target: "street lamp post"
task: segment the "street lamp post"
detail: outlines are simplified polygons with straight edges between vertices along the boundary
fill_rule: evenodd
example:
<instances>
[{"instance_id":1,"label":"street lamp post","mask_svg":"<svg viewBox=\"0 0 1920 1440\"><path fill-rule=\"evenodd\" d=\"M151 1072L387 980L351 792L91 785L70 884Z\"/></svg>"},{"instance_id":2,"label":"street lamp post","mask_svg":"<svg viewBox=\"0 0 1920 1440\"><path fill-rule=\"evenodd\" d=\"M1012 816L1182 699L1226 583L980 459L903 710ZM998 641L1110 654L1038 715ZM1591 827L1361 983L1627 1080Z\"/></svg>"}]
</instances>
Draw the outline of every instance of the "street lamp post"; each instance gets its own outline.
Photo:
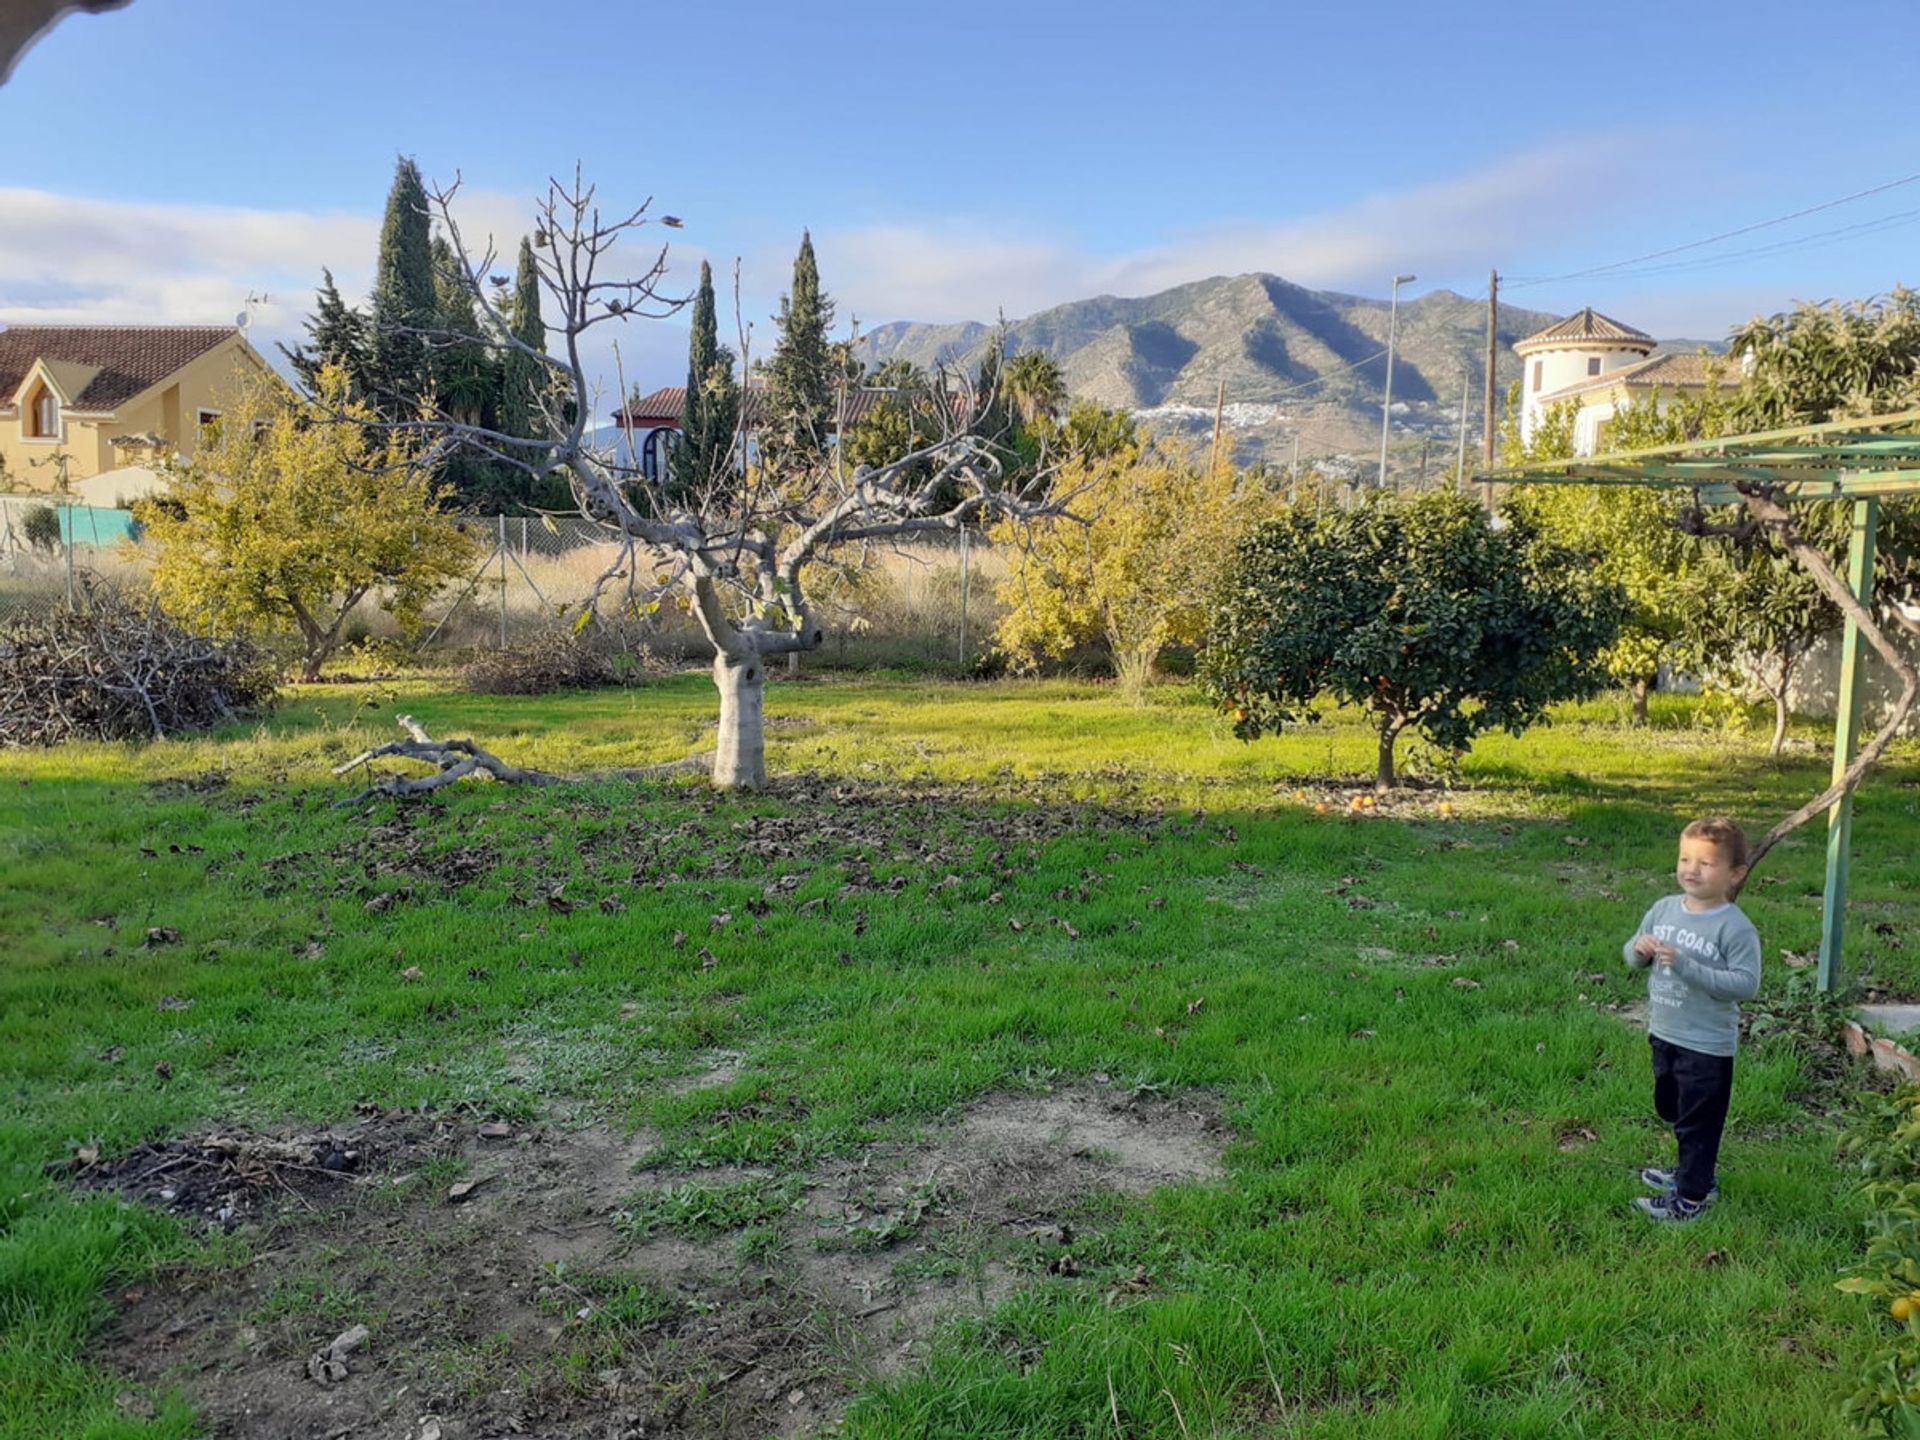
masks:
<instances>
[{"instance_id":1,"label":"street lamp post","mask_svg":"<svg viewBox=\"0 0 1920 1440\"><path fill-rule=\"evenodd\" d=\"M1386 369L1382 433L1378 480L1378 487L1384 489L1386 484L1390 427L1392 380L1397 313L1398 288L1405 283L1412 283L1418 277L1408 274L1394 276L1392 284L1389 332L1386 356Z\"/></svg>"}]
</instances>

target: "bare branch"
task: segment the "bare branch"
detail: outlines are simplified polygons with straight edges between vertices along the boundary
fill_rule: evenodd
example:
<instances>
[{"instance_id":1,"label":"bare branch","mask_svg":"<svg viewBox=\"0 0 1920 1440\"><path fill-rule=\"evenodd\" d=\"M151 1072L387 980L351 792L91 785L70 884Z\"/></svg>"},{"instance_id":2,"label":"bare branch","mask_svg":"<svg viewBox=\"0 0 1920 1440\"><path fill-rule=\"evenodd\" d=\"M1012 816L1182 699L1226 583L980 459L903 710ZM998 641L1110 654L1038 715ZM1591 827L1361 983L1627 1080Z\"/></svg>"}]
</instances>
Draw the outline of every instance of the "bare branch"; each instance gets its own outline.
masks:
<instances>
[{"instance_id":1,"label":"bare branch","mask_svg":"<svg viewBox=\"0 0 1920 1440\"><path fill-rule=\"evenodd\" d=\"M368 750L333 769L332 774L341 775L366 765L376 759L390 756L436 765L436 773L414 779L397 774L386 776L355 796L337 802L335 808L354 808L379 795L397 798L429 793L482 770L502 782L548 785L564 783L565 777L509 766L468 739L434 740L411 715L398 715L396 720L412 737Z\"/></svg>"},{"instance_id":2,"label":"bare branch","mask_svg":"<svg viewBox=\"0 0 1920 1440\"><path fill-rule=\"evenodd\" d=\"M1920 675L1882 631L1870 605L1863 604L1834 570L1826 554L1801 534L1798 515L1783 502L1777 489L1749 482L1738 482L1743 512L1758 526L1771 531L1899 678L1901 690L1876 733L1831 785L1775 825L1754 848L1749 859L1748 879L1763 857L1785 837L1851 794L1904 727L1920 689ZM1750 538L1757 531L1740 525L1709 525L1697 506L1686 523L1698 534L1740 534L1745 527ZM1898 622L1911 629L1915 628L1899 610L1893 611Z\"/></svg>"}]
</instances>

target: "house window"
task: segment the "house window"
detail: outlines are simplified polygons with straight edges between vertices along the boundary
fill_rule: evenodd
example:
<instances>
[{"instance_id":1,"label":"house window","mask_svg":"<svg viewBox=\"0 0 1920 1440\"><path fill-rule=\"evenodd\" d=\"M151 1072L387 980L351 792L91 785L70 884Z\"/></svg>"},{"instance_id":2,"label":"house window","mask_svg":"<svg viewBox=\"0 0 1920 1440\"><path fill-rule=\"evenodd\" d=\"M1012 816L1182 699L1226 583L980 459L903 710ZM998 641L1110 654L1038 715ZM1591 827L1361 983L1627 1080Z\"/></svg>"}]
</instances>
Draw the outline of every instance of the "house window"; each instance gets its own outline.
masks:
<instances>
[{"instance_id":1,"label":"house window","mask_svg":"<svg viewBox=\"0 0 1920 1440\"><path fill-rule=\"evenodd\" d=\"M1543 361L1536 360L1533 370L1533 390L1537 392L1542 388L1543 366Z\"/></svg>"},{"instance_id":2,"label":"house window","mask_svg":"<svg viewBox=\"0 0 1920 1440\"><path fill-rule=\"evenodd\" d=\"M35 392L29 404L27 414L27 433L30 438L41 439L58 439L60 424L58 399L46 385L42 384Z\"/></svg>"},{"instance_id":3,"label":"house window","mask_svg":"<svg viewBox=\"0 0 1920 1440\"><path fill-rule=\"evenodd\" d=\"M1590 357L1587 362L1587 373L1589 377L1598 376L1601 372L1601 358L1597 357Z\"/></svg>"},{"instance_id":4,"label":"house window","mask_svg":"<svg viewBox=\"0 0 1920 1440\"><path fill-rule=\"evenodd\" d=\"M221 413L219 410L202 408L197 411L197 424L200 430L204 430L213 425L218 419Z\"/></svg>"}]
</instances>

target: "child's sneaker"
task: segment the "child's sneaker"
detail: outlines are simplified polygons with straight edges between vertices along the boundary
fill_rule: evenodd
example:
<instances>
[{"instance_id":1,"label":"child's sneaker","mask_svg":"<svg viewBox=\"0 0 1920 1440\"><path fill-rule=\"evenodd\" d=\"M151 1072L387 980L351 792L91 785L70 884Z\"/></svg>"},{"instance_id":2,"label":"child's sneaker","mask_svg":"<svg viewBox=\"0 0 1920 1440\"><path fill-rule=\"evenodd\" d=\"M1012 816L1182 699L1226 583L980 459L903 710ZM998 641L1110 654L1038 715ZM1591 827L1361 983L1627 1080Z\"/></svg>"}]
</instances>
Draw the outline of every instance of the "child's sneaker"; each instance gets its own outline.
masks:
<instances>
[{"instance_id":1,"label":"child's sneaker","mask_svg":"<svg viewBox=\"0 0 1920 1440\"><path fill-rule=\"evenodd\" d=\"M1677 1179L1675 1170L1661 1167L1646 1167L1639 1172L1639 1177L1644 1185L1657 1195L1672 1195L1676 1188ZM1709 1191L1706 1203L1711 1203L1719 1198L1720 1190L1716 1179Z\"/></svg>"},{"instance_id":2,"label":"child's sneaker","mask_svg":"<svg viewBox=\"0 0 1920 1440\"><path fill-rule=\"evenodd\" d=\"M1673 1194L1634 1198L1633 1205L1650 1220L1660 1223L1686 1223L1697 1219L1708 1207L1711 1202L1693 1202Z\"/></svg>"}]
</instances>

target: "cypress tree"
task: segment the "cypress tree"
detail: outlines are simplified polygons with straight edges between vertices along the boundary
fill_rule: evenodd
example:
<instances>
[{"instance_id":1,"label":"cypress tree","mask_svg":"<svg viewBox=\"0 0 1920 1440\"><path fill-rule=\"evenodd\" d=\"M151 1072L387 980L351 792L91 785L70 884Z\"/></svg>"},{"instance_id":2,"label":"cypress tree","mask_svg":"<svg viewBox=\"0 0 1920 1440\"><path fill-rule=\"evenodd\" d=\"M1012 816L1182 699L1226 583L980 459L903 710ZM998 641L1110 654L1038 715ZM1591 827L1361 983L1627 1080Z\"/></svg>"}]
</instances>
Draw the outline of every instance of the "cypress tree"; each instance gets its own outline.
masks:
<instances>
[{"instance_id":1,"label":"cypress tree","mask_svg":"<svg viewBox=\"0 0 1920 1440\"><path fill-rule=\"evenodd\" d=\"M432 382L425 343L418 335L403 332L433 328L438 312L426 195L418 167L410 157L399 158L383 221L372 300L371 356L379 406L392 418L409 417Z\"/></svg>"},{"instance_id":2,"label":"cypress tree","mask_svg":"<svg viewBox=\"0 0 1920 1440\"><path fill-rule=\"evenodd\" d=\"M688 378L680 431L670 450L669 504L697 503L702 497L722 497L730 477L732 443L739 413L739 389L733 373L734 355L718 343L717 314L710 264L702 261L700 285L692 309Z\"/></svg>"},{"instance_id":3,"label":"cypress tree","mask_svg":"<svg viewBox=\"0 0 1920 1440\"><path fill-rule=\"evenodd\" d=\"M834 314L833 302L822 292L810 232L805 232L794 265L792 287L775 319L780 333L768 366L766 434L764 443L769 459L775 463L807 463L823 457L835 404L833 359L827 336Z\"/></svg>"},{"instance_id":4,"label":"cypress tree","mask_svg":"<svg viewBox=\"0 0 1920 1440\"><path fill-rule=\"evenodd\" d=\"M541 411L536 399L536 388L545 386L544 366L517 350L508 350L503 366L501 408L502 429L516 437L538 438ZM546 335L541 313L540 279L529 238L522 237L514 294L507 315L512 336L542 353L546 351Z\"/></svg>"},{"instance_id":5,"label":"cypress tree","mask_svg":"<svg viewBox=\"0 0 1920 1440\"><path fill-rule=\"evenodd\" d=\"M551 378L546 365L519 350L508 348L501 365L500 427L506 434L529 439L545 438L547 425L541 399L549 387ZM530 238L522 236L513 296L505 314L512 336L545 355L547 336L541 310L541 279ZM540 481L524 484L528 503L539 508L559 508L568 505L571 492L557 471ZM545 452L523 447L516 453L527 463L541 468Z\"/></svg>"}]
</instances>

